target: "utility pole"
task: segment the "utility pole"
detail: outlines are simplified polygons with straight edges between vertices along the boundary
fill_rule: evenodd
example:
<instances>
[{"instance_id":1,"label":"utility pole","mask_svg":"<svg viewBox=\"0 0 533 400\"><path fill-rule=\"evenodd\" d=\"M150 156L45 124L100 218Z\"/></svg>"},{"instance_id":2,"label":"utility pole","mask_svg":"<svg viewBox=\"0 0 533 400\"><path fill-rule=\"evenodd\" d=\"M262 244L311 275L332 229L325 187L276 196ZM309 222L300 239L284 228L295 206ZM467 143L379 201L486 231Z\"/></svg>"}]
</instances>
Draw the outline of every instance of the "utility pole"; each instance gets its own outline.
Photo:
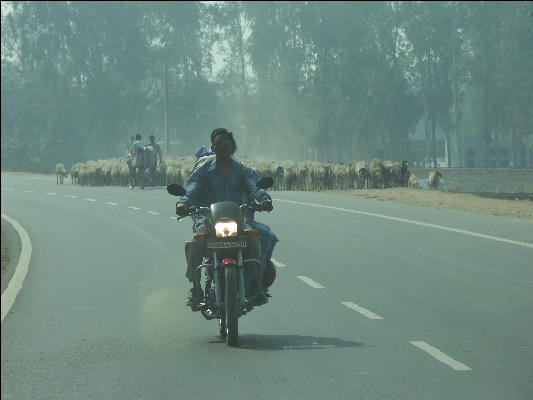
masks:
<instances>
[{"instance_id":1,"label":"utility pole","mask_svg":"<svg viewBox=\"0 0 533 400\"><path fill-rule=\"evenodd\" d=\"M452 17L452 63L453 103L453 127L455 158L455 163L457 167L462 167L462 158L459 152L459 147L457 130L456 111L456 81L455 50L455 46L456 34L457 30L454 9L455 5L453 4L451 5Z\"/></svg>"},{"instance_id":2,"label":"utility pole","mask_svg":"<svg viewBox=\"0 0 533 400\"><path fill-rule=\"evenodd\" d=\"M163 66L164 78L164 128L165 134L164 155L165 161L167 161L167 157L168 139L168 129L167 120L168 108L167 97L168 93L167 80L167 74L166 65Z\"/></svg>"}]
</instances>

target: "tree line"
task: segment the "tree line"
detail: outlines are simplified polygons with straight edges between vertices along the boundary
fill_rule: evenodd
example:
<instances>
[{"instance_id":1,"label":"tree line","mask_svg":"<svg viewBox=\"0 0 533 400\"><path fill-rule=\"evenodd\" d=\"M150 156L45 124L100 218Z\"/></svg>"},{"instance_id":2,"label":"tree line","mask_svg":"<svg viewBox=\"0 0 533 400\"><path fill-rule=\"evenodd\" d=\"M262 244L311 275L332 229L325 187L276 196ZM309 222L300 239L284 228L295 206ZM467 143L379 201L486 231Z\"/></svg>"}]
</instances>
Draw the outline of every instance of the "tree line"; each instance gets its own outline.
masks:
<instances>
[{"instance_id":1,"label":"tree line","mask_svg":"<svg viewBox=\"0 0 533 400\"><path fill-rule=\"evenodd\" d=\"M436 131L444 132L452 165L461 167L462 140L475 137L483 147L507 138L514 142L516 151L521 140L531 140L533 129L533 10L532 2L239 2L42 2L4 2L10 11L2 13L1 134L2 169L52 172L59 161L68 166L81 161L125 156L129 137L139 134L146 138L153 133L162 146L167 132L169 156L190 156L202 145L207 145L210 130L223 126L235 133L241 158L254 158L345 162L375 157L377 148L384 159L402 160L408 155L410 133L423 120L427 158L436 161Z\"/></svg>"}]
</instances>

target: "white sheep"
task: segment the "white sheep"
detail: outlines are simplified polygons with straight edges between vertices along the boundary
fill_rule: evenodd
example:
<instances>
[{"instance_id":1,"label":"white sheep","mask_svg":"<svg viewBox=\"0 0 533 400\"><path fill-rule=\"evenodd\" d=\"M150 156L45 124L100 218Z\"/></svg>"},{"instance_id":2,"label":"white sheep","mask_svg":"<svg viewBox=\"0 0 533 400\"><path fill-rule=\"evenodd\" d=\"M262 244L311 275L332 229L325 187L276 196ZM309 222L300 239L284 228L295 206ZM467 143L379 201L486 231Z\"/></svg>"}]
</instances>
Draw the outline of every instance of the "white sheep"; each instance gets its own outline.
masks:
<instances>
[{"instance_id":1,"label":"white sheep","mask_svg":"<svg viewBox=\"0 0 533 400\"><path fill-rule=\"evenodd\" d=\"M418 188L420 187L419 182L415 174L411 172L409 173L408 186L410 188Z\"/></svg>"},{"instance_id":2,"label":"white sheep","mask_svg":"<svg viewBox=\"0 0 533 400\"><path fill-rule=\"evenodd\" d=\"M77 185L78 183L79 174L80 170L80 165L81 167L82 163L75 163L71 168L71 182L73 185Z\"/></svg>"},{"instance_id":3,"label":"white sheep","mask_svg":"<svg viewBox=\"0 0 533 400\"><path fill-rule=\"evenodd\" d=\"M63 164L62 163L58 163L56 166L56 184L63 184L64 178L68 175L66 170Z\"/></svg>"}]
</instances>

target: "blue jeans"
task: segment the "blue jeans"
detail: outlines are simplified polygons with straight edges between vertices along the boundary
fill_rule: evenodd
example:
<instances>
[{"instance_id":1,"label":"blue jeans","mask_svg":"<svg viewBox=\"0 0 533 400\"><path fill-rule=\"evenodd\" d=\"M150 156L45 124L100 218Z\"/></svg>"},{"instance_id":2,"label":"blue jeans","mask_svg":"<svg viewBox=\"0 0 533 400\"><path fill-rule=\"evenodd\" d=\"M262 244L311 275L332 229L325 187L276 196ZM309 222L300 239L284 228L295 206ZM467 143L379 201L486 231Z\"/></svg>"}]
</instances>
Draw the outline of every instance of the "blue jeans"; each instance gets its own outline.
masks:
<instances>
[{"instance_id":1,"label":"blue jeans","mask_svg":"<svg viewBox=\"0 0 533 400\"><path fill-rule=\"evenodd\" d=\"M273 233L268 225L254 221L249 221L249 224L252 229L258 230L261 238L261 261L264 267L267 267L271 259L275 245L279 241L276 235Z\"/></svg>"}]
</instances>

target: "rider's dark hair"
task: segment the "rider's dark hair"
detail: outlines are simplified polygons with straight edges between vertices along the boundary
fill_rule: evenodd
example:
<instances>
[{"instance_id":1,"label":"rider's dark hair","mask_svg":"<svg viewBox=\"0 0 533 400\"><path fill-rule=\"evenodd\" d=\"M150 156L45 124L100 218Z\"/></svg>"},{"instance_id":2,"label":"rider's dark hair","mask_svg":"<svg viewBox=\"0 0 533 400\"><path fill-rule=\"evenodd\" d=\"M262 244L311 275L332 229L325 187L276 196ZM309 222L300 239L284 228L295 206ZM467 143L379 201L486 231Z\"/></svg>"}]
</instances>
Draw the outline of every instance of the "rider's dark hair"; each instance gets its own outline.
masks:
<instances>
[{"instance_id":1,"label":"rider's dark hair","mask_svg":"<svg viewBox=\"0 0 533 400\"><path fill-rule=\"evenodd\" d=\"M136 135L136 140L141 140L141 135L139 134Z\"/></svg>"},{"instance_id":2,"label":"rider's dark hair","mask_svg":"<svg viewBox=\"0 0 533 400\"><path fill-rule=\"evenodd\" d=\"M232 133L224 128L217 128L212 131L211 136L211 143L213 144L216 137L217 136L221 134L225 135L226 137L232 141L233 145L233 152L235 152L237 148L237 146Z\"/></svg>"}]
</instances>

